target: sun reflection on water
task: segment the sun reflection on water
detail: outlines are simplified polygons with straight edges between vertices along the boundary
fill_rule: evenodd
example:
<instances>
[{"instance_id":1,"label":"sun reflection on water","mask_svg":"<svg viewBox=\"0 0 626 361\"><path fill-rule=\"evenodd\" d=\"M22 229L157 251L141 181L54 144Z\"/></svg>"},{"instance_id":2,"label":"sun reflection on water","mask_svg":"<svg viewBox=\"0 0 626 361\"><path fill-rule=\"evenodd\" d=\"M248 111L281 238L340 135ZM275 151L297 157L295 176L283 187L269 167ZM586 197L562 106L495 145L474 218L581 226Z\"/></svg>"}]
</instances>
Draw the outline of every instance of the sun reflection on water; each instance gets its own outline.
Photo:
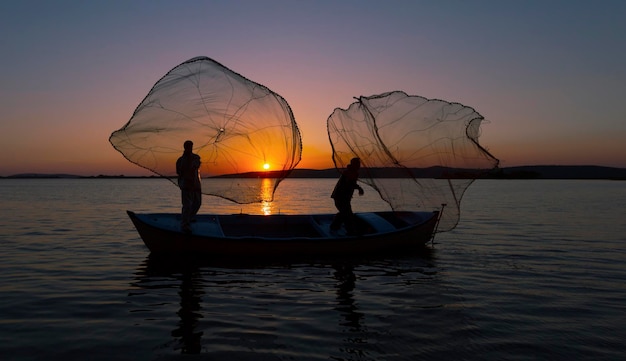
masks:
<instances>
[{"instance_id":1,"label":"sun reflection on water","mask_svg":"<svg viewBox=\"0 0 626 361\"><path fill-rule=\"evenodd\" d=\"M260 189L261 195L261 213L264 215L272 215L273 202L271 201L272 197L273 183L270 178L263 178Z\"/></svg>"}]
</instances>

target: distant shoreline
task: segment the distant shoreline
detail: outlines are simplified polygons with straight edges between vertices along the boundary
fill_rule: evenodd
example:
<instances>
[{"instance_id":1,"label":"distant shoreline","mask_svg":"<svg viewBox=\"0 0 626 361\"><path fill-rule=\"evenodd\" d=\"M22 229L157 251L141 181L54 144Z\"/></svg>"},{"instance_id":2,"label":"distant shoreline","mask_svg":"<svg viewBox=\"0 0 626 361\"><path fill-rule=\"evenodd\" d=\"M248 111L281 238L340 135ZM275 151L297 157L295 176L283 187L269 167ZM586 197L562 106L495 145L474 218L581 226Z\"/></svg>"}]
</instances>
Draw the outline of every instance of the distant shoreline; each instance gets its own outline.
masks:
<instances>
[{"instance_id":1,"label":"distant shoreline","mask_svg":"<svg viewBox=\"0 0 626 361\"><path fill-rule=\"evenodd\" d=\"M367 170L373 177L382 178L405 178L410 175L416 178L422 178L467 179L471 178L484 179L587 179L626 180L626 168L620 168L600 166L573 166L541 165L539 166L522 166L501 168L491 171L478 173L473 170L457 169L440 167L404 169L390 168L376 168ZM0 179L140 179L163 178L157 175L145 176L106 175L84 176L69 174L53 174L23 173L4 177L0 177ZM321 170L309 169L294 169L287 178L337 178L339 174L335 168ZM228 175L211 178L274 178L281 174L277 172L251 172L249 173Z\"/></svg>"}]
</instances>

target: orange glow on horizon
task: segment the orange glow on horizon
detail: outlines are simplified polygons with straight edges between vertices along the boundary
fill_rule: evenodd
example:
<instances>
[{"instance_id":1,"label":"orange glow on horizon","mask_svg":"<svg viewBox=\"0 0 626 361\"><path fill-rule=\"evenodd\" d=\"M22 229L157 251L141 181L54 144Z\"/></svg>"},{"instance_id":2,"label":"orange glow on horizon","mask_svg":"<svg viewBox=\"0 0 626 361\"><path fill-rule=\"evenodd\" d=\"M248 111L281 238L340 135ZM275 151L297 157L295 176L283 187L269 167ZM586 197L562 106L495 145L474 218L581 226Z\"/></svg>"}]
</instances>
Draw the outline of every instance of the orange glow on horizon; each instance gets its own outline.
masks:
<instances>
[{"instance_id":1,"label":"orange glow on horizon","mask_svg":"<svg viewBox=\"0 0 626 361\"><path fill-rule=\"evenodd\" d=\"M302 169L323 169L334 168L331 151L330 149L326 150L322 150L317 147L304 144L303 149L302 158L300 162L296 167Z\"/></svg>"}]
</instances>

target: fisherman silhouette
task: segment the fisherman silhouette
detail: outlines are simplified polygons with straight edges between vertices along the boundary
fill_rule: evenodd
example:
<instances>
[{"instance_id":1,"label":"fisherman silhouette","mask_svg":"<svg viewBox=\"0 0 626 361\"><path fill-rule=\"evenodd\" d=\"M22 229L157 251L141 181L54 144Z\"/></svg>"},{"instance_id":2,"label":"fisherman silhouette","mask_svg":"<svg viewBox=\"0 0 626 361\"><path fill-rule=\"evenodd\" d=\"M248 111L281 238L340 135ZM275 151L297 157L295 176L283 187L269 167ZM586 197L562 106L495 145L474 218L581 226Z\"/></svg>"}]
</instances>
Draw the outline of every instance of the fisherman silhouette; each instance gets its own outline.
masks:
<instances>
[{"instance_id":1,"label":"fisherman silhouette","mask_svg":"<svg viewBox=\"0 0 626 361\"><path fill-rule=\"evenodd\" d=\"M186 233L191 233L191 222L193 218L197 213L201 205L202 200L201 187L201 179L198 171L201 163L200 156L193 152L193 142L189 140L184 142L184 151L182 156L176 161L176 170L178 177L178 185L181 190L182 209L181 220L181 230Z\"/></svg>"},{"instance_id":2,"label":"fisherman silhouette","mask_svg":"<svg viewBox=\"0 0 626 361\"><path fill-rule=\"evenodd\" d=\"M348 234L352 234L356 233L354 222L354 216L351 205L354 190L358 188L360 196L364 194L364 190L357 184L360 166L360 158L352 158L350 163L340 177L336 184L331 196L334 200L338 212L335 216L330 228L333 230L338 230L344 223Z\"/></svg>"}]
</instances>

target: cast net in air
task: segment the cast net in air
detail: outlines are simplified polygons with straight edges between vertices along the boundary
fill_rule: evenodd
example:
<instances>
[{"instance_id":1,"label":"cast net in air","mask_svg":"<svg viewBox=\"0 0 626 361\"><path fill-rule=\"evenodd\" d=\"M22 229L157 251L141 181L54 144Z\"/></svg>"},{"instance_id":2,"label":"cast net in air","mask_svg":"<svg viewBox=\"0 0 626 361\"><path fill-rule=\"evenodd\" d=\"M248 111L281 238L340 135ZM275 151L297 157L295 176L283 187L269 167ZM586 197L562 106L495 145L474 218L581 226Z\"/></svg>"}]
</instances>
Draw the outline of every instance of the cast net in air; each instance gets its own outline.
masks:
<instances>
[{"instance_id":1,"label":"cast net in air","mask_svg":"<svg viewBox=\"0 0 626 361\"><path fill-rule=\"evenodd\" d=\"M459 221L461 197L477 176L498 166L499 161L479 144L480 126L484 118L472 108L460 104L408 95L400 90L383 94L359 98L346 109L336 108L327 121L328 133L333 152L333 160L337 168L344 168L353 157L360 157L361 163L360 180L375 189L393 210L437 210L446 204L438 230L445 231L453 229Z\"/></svg>"},{"instance_id":2,"label":"cast net in air","mask_svg":"<svg viewBox=\"0 0 626 361\"><path fill-rule=\"evenodd\" d=\"M176 183L176 159L182 155L184 141L191 140L194 144L194 152L201 157L200 173L203 178L221 176L219 181L203 188L203 193L224 198L241 204L262 201L271 201L277 186L300 161L302 148L300 133L289 105L282 97L264 86L250 80L207 57L196 57L176 66L158 81L139 105L126 125L111 134L110 143L130 161Z\"/></svg>"}]
</instances>

